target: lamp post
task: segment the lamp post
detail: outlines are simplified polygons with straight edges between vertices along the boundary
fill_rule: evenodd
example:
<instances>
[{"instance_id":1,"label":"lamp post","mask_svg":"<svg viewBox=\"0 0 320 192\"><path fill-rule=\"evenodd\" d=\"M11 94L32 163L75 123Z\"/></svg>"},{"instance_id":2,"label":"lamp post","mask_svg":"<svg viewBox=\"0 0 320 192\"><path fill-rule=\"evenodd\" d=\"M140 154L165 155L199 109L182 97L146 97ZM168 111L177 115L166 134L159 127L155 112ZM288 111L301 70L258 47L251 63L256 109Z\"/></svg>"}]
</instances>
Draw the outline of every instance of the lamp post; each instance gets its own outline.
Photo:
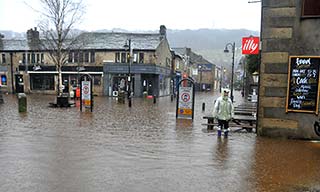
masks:
<instances>
[{"instance_id":1,"label":"lamp post","mask_svg":"<svg viewBox=\"0 0 320 192\"><path fill-rule=\"evenodd\" d=\"M243 66L243 75L242 79L243 77L242 81L243 79L242 86L242 97L244 97L245 93L245 80L246 74L245 65L245 61L242 62Z\"/></svg>"},{"instance_id":2,"label":"lamp post","mask_svg":"<svg viewBox=\"0 0 320 192\"><path fill-rule=\"evenodd\" d=\"M199 78L200 76L199 81L199 90L202 91L202 69L201 71L202 66L200 65L198 66L199 74Z\"/></svg>"},{"instance_id":3,"label":"lamp post","mask_svg":"<svg viewBox=\"0 0 320 192\"><path fill-rule=\"evenodd\" d=\"M234 65L235 49L235 42L232 43L230 43L226 44L224 52L227 53L229 52L228 46L231 46L232 52L232 67L231 82L231 99L233 103L233 86L234 70Z\"/></svg>"},{"instance_id":4,"label":"lamp post","mask_svg":"<svg viewBox=\"0 0 320 192\"><path fill-rule=\"evenodd\" d=\"M129 49L129 57L128 55L129 59L128 72L129 75L128 80L129 87L128 85L128 106L130 107L132 106L131 99L132 94L131 91L131 67L132 61L131 50L132 52L131 47L131 39L128 39L125 44L124 47L127 52Z\"/></svg>"}]
</instances>

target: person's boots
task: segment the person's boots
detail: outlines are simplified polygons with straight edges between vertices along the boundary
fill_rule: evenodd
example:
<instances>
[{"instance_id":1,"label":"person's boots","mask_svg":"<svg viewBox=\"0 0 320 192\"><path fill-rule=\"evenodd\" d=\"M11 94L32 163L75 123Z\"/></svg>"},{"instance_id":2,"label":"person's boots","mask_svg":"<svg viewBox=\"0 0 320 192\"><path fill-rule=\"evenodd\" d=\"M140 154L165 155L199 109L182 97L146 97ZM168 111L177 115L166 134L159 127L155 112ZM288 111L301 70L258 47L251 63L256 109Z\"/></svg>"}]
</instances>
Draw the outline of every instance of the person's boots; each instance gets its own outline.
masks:
<instances>
[{"instance_id":1,"label":"person's boots","mask_svg":"<svg viewBox=\"0 0 320 192\"><path fill-rule=\"evenodd\" d=\"M221 137L222 131L221 127L219 127L217 131L218 134L216 135L219 137Z\"/></svg>"},{"instance_id":2,"label":"person's boots","mask_svg":"<svg viewBox=\"0 0 320 192\"><path fill-rule=\"evenodd\" d=\"M224 129L224 136L227 137L228 137L228 134L230 130L228 127L228 129Z\"/></svg>"}]
</instances>

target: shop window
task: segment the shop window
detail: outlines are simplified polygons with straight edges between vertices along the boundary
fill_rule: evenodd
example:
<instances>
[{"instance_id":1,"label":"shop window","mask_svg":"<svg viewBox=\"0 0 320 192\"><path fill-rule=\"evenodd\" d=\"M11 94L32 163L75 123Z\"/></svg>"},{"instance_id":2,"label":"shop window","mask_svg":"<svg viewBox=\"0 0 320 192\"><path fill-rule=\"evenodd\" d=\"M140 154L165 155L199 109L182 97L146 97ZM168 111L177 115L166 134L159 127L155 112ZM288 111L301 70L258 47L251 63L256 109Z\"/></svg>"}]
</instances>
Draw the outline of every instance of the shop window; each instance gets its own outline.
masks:
<instances>
[{"instance_id":1,"label":"shop window","mask_svg":"<svg viewBox=\"0 0 320 192\"><path fill-rule=\"evenodd\" d=\"M54 75L52 74L33 74L31 75L30 76L30 84L31 90L54 90Z\"/></svg>"},{"instance_id":2,"label":"shop window","mask_svg":"<svg viewBox=\"0 0 320 192\"><path fill-rule=\"evenodd\" d=\"M320 1L318 0L303 0L302 11L302 17L320 17Z\"/></svg>"},{"instance_id":3,"label":"shop window","mask_svg":"<svg viewBox=\"0 0 320 192\"><path fill-rule=\"evenodd\" d=\"M7 79L6 75L1 75L1 77L0 82L1 80L0 85L7 85Z\"/></svg>"},{"instance_id":4,"label":"shop window","mask_svg":"<svg viewBox=\"0 0 320 192\"><path fill-rule=\"evenodd\" d=\"M100 75L97 75L93 76L94 85L101 85L101 76Z\"/></svg>"}]
</instances>

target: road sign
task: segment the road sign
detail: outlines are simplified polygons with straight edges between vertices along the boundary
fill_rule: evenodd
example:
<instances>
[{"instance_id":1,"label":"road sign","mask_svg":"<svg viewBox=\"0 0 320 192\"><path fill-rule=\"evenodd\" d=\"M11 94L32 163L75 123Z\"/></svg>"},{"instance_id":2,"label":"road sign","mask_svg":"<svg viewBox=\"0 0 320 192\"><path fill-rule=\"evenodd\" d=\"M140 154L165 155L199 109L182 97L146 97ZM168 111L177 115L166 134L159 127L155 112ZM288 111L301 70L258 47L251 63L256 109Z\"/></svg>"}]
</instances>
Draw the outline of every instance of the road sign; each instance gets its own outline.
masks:
<instances>
[{"instance_id":1,"label":"road sign","mask_svg":"<svg viewBox=\"0 0 320 192\"><path fill-rule=\"evenodd\" d=\"M184 79L179 82L178 94L177 101L177 103L176 118L191 119L193 119L194 113L194 84L192 80L188 79ZM184 86L183 85L183 84L187 85L187 82L190 81L190 86Z\"/></svg>"}]
</instances>

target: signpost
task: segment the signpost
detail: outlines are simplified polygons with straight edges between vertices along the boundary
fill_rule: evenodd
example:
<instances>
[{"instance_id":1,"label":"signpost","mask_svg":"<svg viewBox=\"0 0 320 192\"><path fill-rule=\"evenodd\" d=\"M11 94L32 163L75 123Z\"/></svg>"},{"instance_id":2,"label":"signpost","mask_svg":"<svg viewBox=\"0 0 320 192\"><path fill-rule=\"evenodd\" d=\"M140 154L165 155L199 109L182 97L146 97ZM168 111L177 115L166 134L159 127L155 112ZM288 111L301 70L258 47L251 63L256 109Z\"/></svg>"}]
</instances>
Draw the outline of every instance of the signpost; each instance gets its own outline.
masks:
<instances>
[{"instance_id":1,"label":"signpost","mask_svg":"<svg viewBox=\"0 0 320 192\"><path fill-rule=\"evenodd\" d=\"M193 80L192 80L189 78L183 78L178 84L178 93L176 109L176 118L185 119L194 119L194 103L195 89Z\"/></svg>"},{"instance_id":2,"label":"signpost","mask_svg":"<svg viewBox=\"0 0 320 192\"><path fill-rule=\"evenodd\" d=\"M88 74L84 74L86 75L81 76L80 81L81 81L80 88L81 89L80 94L81 101L80 102L80 108L81 112L82 110L83 105L85 108L90 108L91 113L93 110L93 105L92 98L93 100L92 93L92 77Z\"/></svg>"}]
</instances>

